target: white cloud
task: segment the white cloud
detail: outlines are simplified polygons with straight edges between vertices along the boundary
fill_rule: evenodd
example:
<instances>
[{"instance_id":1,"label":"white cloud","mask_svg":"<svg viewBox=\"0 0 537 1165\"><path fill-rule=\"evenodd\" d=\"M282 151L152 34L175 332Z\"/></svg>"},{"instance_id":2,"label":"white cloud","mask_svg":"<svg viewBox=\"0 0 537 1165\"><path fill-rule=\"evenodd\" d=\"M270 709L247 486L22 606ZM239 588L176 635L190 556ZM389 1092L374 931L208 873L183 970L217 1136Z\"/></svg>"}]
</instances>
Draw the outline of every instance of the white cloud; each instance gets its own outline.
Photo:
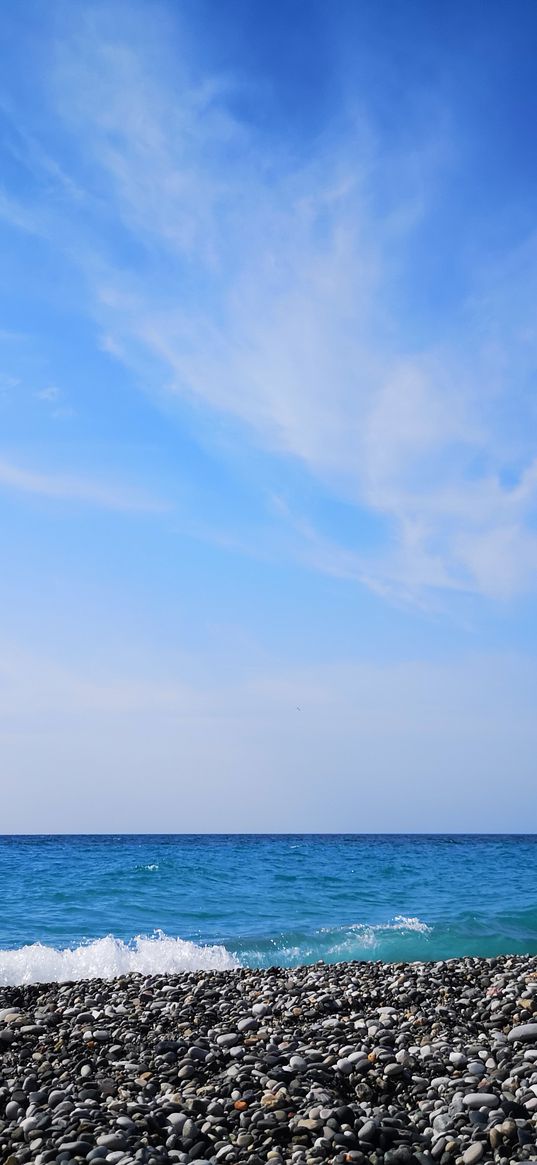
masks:
<instances>
[{"instance_id":1,"label":"white cloud","mask_svg":"<svg viewBox=\"0 0 537 1165\"><path fill-rule=\"evenodd\" d=\"M518 404L530 421L526 399L508 379L511 366L519 377L527 366L534 330L527 315L515 326L510 320L508 284L535 283L534 240L511 261L487 270L486 293L479 270L468 284L468 301L457 341L418 347L407 339L399 319L408 307L401 289L408 280L415 230L424 215L443 155L442 142L416 141L412 156L381 150L364 118L349 117L345 130L326 134L308 160L293 158L229 112L238 81L188 73L189 47L171 75L157 25L137 25L130 39L112 14L93 15L63 47L55 79L57 106L74 137L84 144L85 173L93 178L94 233L101 243L90 260L84 245L80 259L92 288L103 348L136 369L150 391L183 397L237 421L255 442L300 461L335 495L370 509L392 533L381 554L339 547L325 553L311 530L303 550L320 568L330 557L377 590L418 598L430 589L462 590L504 599L535 585L537 553L534 519L537 494L532 451L524 434L507 434L501 418ZM135 241L139 265L132 271L103 228L104 205L108 222L118 223ZM504 485L506 467L525 488Z\"/></svg>"},{"instance_id":2,"label":"white cloud","mask_svg":"<svg viewBox=\"0 0 537 1165\"><path fill-rule=\"evenodd\" d=\"M4 394L8 394L20 384L20 380L18 378L2 373L0 376L0 393Z\"/></svg>"},{"instance_id":3,"label":"white cloud","mask_svg":"<svg viewBox=\"0 0 537 1165\"><path fill-rule=\"evenodd\" d=\"M18 199L11 198L5 190L0 189L0 219L2 219L11 226L17 229L30 234L41 234L43 227L40 216L37 212L21 203Z\"/></svg>"},{"instance_id":4,"label":"white cloud","mask_svg":"<svg viewBox=\"0 0 537 1165\"><path fill-rule=\"evenodd\" d=\"M35 395L39 399L45 402L54 404L60 400L61 396L61 391L57 386L51 385L38 390Z\"/></svg>"},{"instance_id":5,"label":"white cloud","mask_svg":"<svg viewBox=\"0 0 537 1165\"><path fill-rule=\"evenodd\" d=\"M64 394L56 385L51 385L39 390L35 393L35 397L49 407L49 414L53 419L62 421L70 419L76 416L76 411L70 404L64 403Z\"/></svg>"},{"instance_id":6,"label":"white cloud","mask_svg":"<svg viewBox=\"0 0 537 1165\"><path fill-rule=\"evenodd\" d=\"M85 503L107 509L123 511L160 512L167 508L162 503L102 481L39 472L23 467L0 457L0 487L18 492L27 493L41 497L70 502Z\"/></svg>"}]
</instances>

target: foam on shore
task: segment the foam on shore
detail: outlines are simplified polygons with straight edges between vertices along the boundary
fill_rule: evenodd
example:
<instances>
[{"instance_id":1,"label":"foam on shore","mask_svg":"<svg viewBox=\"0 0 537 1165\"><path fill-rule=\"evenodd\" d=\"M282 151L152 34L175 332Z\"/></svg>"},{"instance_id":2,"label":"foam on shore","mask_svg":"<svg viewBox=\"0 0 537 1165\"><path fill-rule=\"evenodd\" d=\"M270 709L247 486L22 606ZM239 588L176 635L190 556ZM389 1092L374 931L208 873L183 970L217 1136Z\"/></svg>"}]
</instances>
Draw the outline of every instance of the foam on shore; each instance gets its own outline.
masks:
<instances>
[{"instance_id":1,"label":"foam on shore","mask_svg":"<svg viewBox=\"0 0 537 1165\"><path fill-rule=\"evenodd\" d=\"M382 957L389 952L385 944L394 938L417 935L427 937L430 928L418 918L398 916L384 924L354 924L344 927L323 928L311 934L284 934L264 941L264 945L242 943L239 947L240 958L222 945L203 945L167 935L160 930L150 937L138 935L128 943L111 935L72 947L60 948L38 942L13 949L0 949L0 986L13 986L33 983L66 982L95 978L110 979L129 973L151 974L172 974L183 971L236 969L245 963L250 966L261 966L272 963L288 965L313 962L317 960L340 961L359 958Z\"/></svg>"},{"instance_id":2,"label":"foam on shore","mask_svg":"<svg viewBox=\"0 0 537 1165\"><path fill-rule=\"evenodd\" d=\"M200 970L226 970L236 968L240 965L237 958L220 945L203 946L158 932L152 937L137 936L129 944L111 935L71 948L59 949L38 942L12 950L0 950L0 986L11 986L35 983L68 982L95 978L110 979L132 973L148 975Z\"/></svg>"}]
</instances>

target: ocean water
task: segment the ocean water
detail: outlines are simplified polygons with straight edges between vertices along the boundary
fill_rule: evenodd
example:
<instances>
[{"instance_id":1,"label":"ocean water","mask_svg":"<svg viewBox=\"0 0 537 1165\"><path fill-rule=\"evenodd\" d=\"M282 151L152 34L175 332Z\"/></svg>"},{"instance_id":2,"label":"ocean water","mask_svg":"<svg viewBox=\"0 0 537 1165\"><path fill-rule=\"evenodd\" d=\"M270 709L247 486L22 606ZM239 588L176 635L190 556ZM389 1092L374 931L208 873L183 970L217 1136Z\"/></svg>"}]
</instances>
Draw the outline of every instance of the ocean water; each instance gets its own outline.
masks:
<instances>
[{"instance_id":1,"label":"ocean water","mask_svg":"<svg viewBox=\"0 0 537 1165\"><path fill-rule=\"evenodd\" d=\"M131 971L153 973L200 968L285 965L358 959L419 960L503 953L537 953L537 836L361 835L195 835L0 837L0 985L118 975Z\"/></svg>"}]
</instances>

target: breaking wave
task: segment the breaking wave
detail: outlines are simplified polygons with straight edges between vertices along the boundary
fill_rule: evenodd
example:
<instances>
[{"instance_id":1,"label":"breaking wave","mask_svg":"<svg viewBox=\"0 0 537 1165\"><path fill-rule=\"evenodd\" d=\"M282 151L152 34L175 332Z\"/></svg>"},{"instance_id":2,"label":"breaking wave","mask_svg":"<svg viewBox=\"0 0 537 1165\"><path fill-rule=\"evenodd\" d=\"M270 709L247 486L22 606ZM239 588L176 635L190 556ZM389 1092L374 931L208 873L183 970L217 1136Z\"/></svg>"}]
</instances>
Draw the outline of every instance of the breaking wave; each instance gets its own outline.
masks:
<instances>
[{"instance_id":1,"label":"breaking wave","mask_svg":"<svg viewBox=\"0 0 537 1165\"><path fill-rule=\"evenodd\" d=\"M138 936L127 942L112 935L64 948L38 942L13 949L0 950L0 987L34 983L65 982L97 978L110 979L133 973L146 975L171 974L186 971L235 969L243 965L255 966L286 965L323 960L328 962L357 959L394 956L394 951L388 951L386 944L391 940L396 943L411 937L426 939L430 932L429 926L418 918L397 915L391 921L381 924L353 924L344 927L324 928L308 933L296 931L261 938L256 942L246 939L235 942L233 952L224 945L204 945L170 936L160 931L151 936Z\"/></svg>"},{"instance_id":2,"label":"breaking wave","mask_svg":"<svg viewBox=\"0 0 537 1165\"><path fill-rule=\"evenodd\" d=\"M320 960L332 963L343 961L379 959L390 961L401 959L410 961L433 958L429 948L433 928L416 916L395 915L391 920L380 923L354 923L341 926L325 927L309 932L299 930L284 932L275 936L267 936L257 940L254 944L245 940L236 944L236 949L242 963L252 966L267 966L271 964L289 966L299 963L309 963Z\"/></svg>"},{"instance_id":3,"label":"breaking wave","mask_svg":"<svg viewBox=\"0 0 537 1165\"><path fill-rule=\"evenodd\" d=\"M111 935L70 948L60 949L37 942L11 950L0 950L0 987L33 983L64 982L98 978L109 979L132 973L147 975L166 974L196 970L221 970L234 969L240 966L237 958L220 945L203 946L158 932L152 937L137 936L130 942L125 942Z\"/></svg>"}]
</instances>

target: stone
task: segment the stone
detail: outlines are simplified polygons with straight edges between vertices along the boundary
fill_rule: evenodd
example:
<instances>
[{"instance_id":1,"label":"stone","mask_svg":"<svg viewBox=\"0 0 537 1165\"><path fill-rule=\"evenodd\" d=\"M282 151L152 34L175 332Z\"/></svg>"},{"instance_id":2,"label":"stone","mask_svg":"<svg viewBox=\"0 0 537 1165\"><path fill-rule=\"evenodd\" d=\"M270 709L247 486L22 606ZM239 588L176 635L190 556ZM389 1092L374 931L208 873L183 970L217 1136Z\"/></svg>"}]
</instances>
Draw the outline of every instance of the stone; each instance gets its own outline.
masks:
<instances>
[{"instance_id":1,"label":"stone","mask_svg":"<svg viewBox=\"0 0 537 1165\"><path fill-rule=\"evenodd\" d=\"M55 1089L49 1093L47 1101L49 1108L53 1108L65 1100L66 1094L63 1090Z\"/></svg>"},{"instance_id":2,"label":"stone","mask_svg":"<svg viewBox=\"0 0 537 1165\"><path fill-rule=\"evenodd\" d=\"M216 1041L219 1046L224 1048L233 1046L237 1044L238 1038L238 1033L234 1032L229 1033L224 1033L218 1036Z\"/></svg>"},{"instance_id":3,"label":"stone","mask_svg":"<svg viewBox=\"0 0 537 1165\"><path fill-rule=\"evenodd\" d=\"M246 1017L237 1022L237 1030L240 1032L256 1030L258 1025L256 1020L252 1017Z\"/></svg>"},{"instance_id":4,"label":"stone","mask_svg":"<svg viewBox=\"0 0 537 1165\"><path fill-rule=\"evenodd\" d=\"M493 1108L497 1108L499 1104L499 1097L495 1094L482 1092L472 1092L466 1094L463 1098L464 1105L468 1108L478 1108L482 1107Z\"/></svg>"},{"instance_id":5,"label":"stone","mask_svg":"<svg viewBox=\"0 0 537 1165\"><path fill-rule=\"evenodd\" d=\"M475 1142L469 1146L464 1153L462 1158L464 1165L474 1165L481 1160L484 1154L484 1146L482 1142Z\"/></svg>"},{"instance_id":6,"label":"stone","mask_svg":"<svg viewBox=\"0 0 537 1165\"><path fill-rule=\"evenodd\" d=\"M514 1027L508 1034L508 1042L514 1042L518 1041L527 1042L531 1042L537 1044L537 1023L526 1023Z\"/></svg>"},{"instance_id":7,"label":"stone","mask_svg":"<svg viewBox=\"0 0 537 1165\"><path fill-rule=\"evenodd\" d=\"M368 1120L358 1131L358 1140L366 1142L373 1142L377 1139L378 1129L377 1123L373 1120Z\"/></svg>"},{"instance_id":8,"label":"stone","mask_svg":"<svg viewBox=\"0 0 537 1165\"><path fill-rule=\"evenodd\" d=\"M528 984L537 980L537 956L499 956L493 959L454 959L439 963L385 964L372 962L231 971L187 972L2 989L2 1006L21 1008L0 1031L10 1033L0 1046L0 1162L11 1156L17 1165L52 1165L80 1161L106 1165L190 1165L204 1160L226 1165L329 1165L412 1165L465 1165L470 1160L507 1162L536 1156L537 1044L506 1036L522 1012L517 1000L537 999Z\"/></svg>"},{"instance_id":9,"label":"stone","mask_svg":"<svg viewBox=\"0 0 537 1165\"><path fill-rule=\"evenodd\" d=\"M113 1133L99 1135L97 1139L97 1145L105 1147L107 1150L112 1151L120 1150L124 1151L127 1147L125 1138L121 1135Z\"/></svg>"}]
</instances>

